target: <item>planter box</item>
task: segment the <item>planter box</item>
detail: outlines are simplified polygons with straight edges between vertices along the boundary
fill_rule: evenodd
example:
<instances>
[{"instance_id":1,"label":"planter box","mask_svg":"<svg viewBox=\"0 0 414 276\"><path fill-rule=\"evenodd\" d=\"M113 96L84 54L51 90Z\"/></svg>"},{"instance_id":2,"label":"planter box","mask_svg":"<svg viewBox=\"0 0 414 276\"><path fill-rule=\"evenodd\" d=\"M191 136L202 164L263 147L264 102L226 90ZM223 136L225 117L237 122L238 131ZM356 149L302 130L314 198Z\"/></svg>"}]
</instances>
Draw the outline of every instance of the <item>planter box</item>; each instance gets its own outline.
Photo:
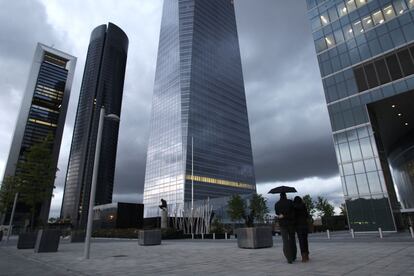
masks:
<instances>
[{"instance_id":1,"label":"planter box","mask_svg":"<svg viewBox=\"0 0 414 276\"><path fill-rule=\"evenodd\" d=\"M236 233L237 237L238 245L239 248L247 248L252 249L273 247L272 231L271 227L250 227L248 228L242 228L236 229Z\"/></svg>"},{"instance_id":2,"label":"planter box","mask_svg":"<svg viewBox=\"0 0 414 276\"><path fill-rule=\"evenodd\" d=\"M34 251L37 253L50 252L57 252L59 244L60 238L60 230L50 229L46 229L48 230L39 230L37 237Z\"/></svg>"},{"instance_id":3,"label":"planter box","mask_svg":"<svg viewBox=\"0 0 414 276\"><path fill-rule=\"evenodd\" d=\"M87 232L83 231L76 230L71 232L70 242L73 243L81 243L85 242L86 233Z\"/></svg>"},{"instance_id":4,"label":"planter box","mask_svg":"<svg viewBox=\"0 0 414 276\"><path fill-rule=\"evenodd\" d=\"M160 245L161 243L161 230L157 230L159 229L155 230L140 230L138 236L138 241L139 245L145 246L150 245Z\"/></svg>"},{"instance_id":5,"label":"planter box","mask_svg":"<svg viewBox=\"0 0 414 276\"><path fill-rule=\"evenodd\" d=\"M35 248L35 245L37 236L37 232L27 232L29 233L25 233L19 234L18 239L17 248L20 249L31 249Z\"/></svg>"}]
</instances>

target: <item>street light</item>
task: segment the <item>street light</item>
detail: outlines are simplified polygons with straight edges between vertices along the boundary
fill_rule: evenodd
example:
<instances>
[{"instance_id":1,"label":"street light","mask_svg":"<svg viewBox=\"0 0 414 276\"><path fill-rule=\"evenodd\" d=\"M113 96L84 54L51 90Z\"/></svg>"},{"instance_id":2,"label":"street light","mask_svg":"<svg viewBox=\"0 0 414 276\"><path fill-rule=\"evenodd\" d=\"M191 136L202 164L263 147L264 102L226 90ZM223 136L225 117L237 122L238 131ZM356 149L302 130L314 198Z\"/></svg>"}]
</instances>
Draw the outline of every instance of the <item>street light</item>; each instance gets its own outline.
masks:
<instances>
[{"instance_id":1,"label":"street light","mask_svg":"<svg viewBox=\"0 0 414 276\"><path fill-rule=\"evenodd\" d=\"M89 202L88 216L86 234L85 240L84 257L85 259L89 259L90 247L90 242L92 230L93 216L93 210L97 183L100 153L102 139L102 135L104 120L105 118L110 119L119 123L120 119L118 115L112 114L105 115L105 109L102 105L100 112L98 129L96 145L94 162L92 183L91 188Z\"/></svg>"}]
</instances>

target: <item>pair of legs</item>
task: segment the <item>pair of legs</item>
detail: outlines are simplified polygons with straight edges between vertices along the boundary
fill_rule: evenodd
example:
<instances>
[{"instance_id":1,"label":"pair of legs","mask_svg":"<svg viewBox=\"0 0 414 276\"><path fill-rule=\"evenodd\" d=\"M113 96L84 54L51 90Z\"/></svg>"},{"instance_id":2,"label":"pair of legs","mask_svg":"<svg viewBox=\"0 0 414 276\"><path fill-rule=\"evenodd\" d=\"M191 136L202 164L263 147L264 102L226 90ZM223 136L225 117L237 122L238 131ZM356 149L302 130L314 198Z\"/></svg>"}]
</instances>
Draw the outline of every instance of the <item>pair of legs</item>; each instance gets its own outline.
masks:
<instances>
[{"instance_id":1,"label":"pair of legs","mask_svg":"<svg viewBox=\"0 0 414 276\"><path fill-rule=\"evenodd\" d=\"M296 245L295 232L295 228L292 226L288 226L284 227L281 227L281 232L283 243L283 251L286 258L289 263L292 263L296 258L297 250Z\"/></svg>"},{"instance_id":2,"label":"pair of legs","mask_svg":"<svg viewBox=\"0 0 414 276\"><path fill-rule=\"evenodd\" d=\"M309 256L308 237L308 227L307 225L305 226L297 226L296 228L296 232L298 237L301 253L302 257L302 261L305 262L309 260Z\"/></svg>"}]
</instances>

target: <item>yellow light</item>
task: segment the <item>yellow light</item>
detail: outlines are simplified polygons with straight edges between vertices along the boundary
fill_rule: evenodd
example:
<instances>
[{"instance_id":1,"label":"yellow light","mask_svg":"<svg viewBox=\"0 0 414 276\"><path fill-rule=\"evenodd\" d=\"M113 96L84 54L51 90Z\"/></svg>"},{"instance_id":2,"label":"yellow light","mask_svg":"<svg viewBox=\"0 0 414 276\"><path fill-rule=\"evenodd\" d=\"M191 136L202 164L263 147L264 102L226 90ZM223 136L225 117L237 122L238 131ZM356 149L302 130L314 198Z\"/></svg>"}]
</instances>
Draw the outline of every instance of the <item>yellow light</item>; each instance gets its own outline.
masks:
<instances>
[{"instance_id":1,"label":"yellow light","mask_svg":"<svg viewBox=\"0 0 414 276\"><path fill-rule=\"evenodd\" d=\"M367 22L367 24L370 24L372 21L370 18Z\"/></svg>"},{"instance_id":2,"label":"yellow light","mask_svg":"<svg viewBox=\"0 0 414 276\"><path fill-rule=\"evenodd\" d=\"M329 38L325 37L325 39L328 44L328 45L332 45L332 43Z\"/></svg>"}]
</instances>

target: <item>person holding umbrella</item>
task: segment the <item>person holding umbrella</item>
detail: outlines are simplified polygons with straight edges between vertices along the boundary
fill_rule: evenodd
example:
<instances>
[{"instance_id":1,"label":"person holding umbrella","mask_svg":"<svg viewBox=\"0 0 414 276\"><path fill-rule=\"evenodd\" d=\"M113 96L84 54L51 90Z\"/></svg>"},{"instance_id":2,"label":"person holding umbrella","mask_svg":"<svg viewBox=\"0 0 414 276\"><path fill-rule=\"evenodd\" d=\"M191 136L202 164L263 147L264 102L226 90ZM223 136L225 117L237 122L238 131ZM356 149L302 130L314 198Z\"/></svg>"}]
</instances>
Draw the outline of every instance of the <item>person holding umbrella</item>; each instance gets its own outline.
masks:
<instances>
[{"instance_id":1,"label":"person holding umbrella","mask_svg":"<svg viewBox=\"0 0 414 276\"><path fill-rule=\"evenodd\" d=\"M296 256L297 252L295 234L295 217L294 210L293 201L287 198L286 193L291 192L296 192L296 189L292 187L280 186L268 192L273 194L280 193L280 199L275 205L275 211L276 215L279 220L279 224L283 242L283 252L289 264L296 260Z\"/></svg>"}]
</instances>

